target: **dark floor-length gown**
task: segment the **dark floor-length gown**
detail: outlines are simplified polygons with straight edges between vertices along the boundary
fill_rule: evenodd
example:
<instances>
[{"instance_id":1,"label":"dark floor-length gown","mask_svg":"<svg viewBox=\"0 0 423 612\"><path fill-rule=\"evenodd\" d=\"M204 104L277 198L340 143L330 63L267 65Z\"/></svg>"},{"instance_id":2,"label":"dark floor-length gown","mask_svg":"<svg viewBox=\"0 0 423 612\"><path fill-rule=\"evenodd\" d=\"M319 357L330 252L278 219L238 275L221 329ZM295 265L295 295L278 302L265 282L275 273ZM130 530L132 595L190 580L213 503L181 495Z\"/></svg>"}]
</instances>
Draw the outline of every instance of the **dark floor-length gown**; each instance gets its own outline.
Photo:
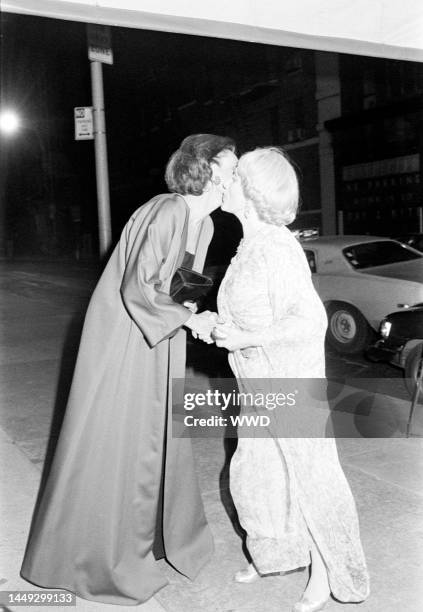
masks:
<instances>
[{"instance_id":1,"label":"dark floor-length gown","mask_svg":"<svg viewBox=\"0 0 423 612\"><path fill-rule=\"evenodd\" d=\"M193 578L210 557L213 545L203 508L193 462L190 440L171 435L171 380L185 376L185 331L180 328L191 314L186 308L173 302L168 294L172 277L185 251L189 209L181 196L168 194L158 196L137 210L128 222L95 290L88 308L66 413L47 483L34 519L22 567L22 577L42 587L67 589L84 598L112 604L137 604L145 601L167 583L158 566L153 551L155 539L157 549L163 548L168 561L184 575ZM201 270L212 232L212 221L208 217L203 224L193 266Z\"/></svg>"}]
</instances>

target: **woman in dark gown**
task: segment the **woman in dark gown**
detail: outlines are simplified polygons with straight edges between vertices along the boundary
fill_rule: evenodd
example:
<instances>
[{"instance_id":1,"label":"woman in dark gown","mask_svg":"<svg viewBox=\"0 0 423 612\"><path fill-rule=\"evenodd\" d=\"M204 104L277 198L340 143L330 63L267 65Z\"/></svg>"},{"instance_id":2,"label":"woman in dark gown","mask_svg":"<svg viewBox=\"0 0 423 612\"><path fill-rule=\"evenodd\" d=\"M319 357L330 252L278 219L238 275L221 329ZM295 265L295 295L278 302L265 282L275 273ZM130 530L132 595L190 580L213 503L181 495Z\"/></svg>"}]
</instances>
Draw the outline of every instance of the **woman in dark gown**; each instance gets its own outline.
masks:
<instances>
[{"instance_id":1,"label":"woman in dark gown","mask_svg":"<svg viewBox=\"0 0 423 612\"><path fill-rule=\"evenodd\" d=\"M172 379L185 376L185 326L201 337L207 337L214 325L209 313L195 314L195 308L176 304L169 296L170 284L175 271L189 251L194 269L201 272L213 229L209 214L221 204L224 190L231 181L237 160L232 139L204 134L187 137L168 162L166 178L171 193L157 196L139 208L130 218L92 296L87 312L65 418L49 476L34 518L22 567L22 577L42 587L67 589L84 598L112 604L137 604L145 601L168 583L156 564L156 557L163 556L181 573L193 579L210 557L213 546L198 487L189 439L172 437L170 426L170 387Z\"/></svg>"}]
</instances>

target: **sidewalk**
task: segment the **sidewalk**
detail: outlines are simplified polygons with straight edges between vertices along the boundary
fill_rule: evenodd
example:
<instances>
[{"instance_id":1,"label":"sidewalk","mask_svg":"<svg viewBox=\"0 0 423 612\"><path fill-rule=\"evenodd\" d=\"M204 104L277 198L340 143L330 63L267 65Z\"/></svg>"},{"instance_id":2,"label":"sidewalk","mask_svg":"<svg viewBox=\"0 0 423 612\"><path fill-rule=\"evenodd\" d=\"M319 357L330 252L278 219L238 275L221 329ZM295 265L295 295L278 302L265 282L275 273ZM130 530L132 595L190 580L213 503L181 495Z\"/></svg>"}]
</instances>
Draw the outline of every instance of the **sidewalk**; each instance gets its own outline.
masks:
<instances>
[{"instance_id":1,"label":"sidewalk","mask_svg":"<svg viewBox=\"0 0 423 612\"><path fill-rule=\"evenodd\" d=\"M22 591L39 591L40 589L20 578L19 573L37 491L41 472L41 464L35 465L13 440L12 440L0 429L0 461L3 469L0 478L0 489L1 493L0 512L1 521L0 588L9 591L13 590ZM78 598L76 609L80 612L90 612L114 610L115 606L90 602ZM163 612L164 608L153 598L144 605L135 608L141 612ZM24 610L32 610L39 612L44 607L36 606L25 606ZM56 606L53 610L71 610L76 608ZM134 608L125 606L118 609L127 612L133 612ZM9 606L9 610L18 610L22 607Z\"/></svg>"},{"instance_id":2,"label":"sidewalk","mask_svg":"<svg viewBox=\"0 0 423 612\"><path fill-rule=\"evenodd\" d=\"M53 412L62 401L72 370L74 352L82 319L81 315L95 280L95 273L90 269L50 267L40 271L38 264L22 266L0 266L0 459L4 468L1 474L1 522L0 584L2 590L37 590L19 577L19 570L37 490ZM339 454L358 507L363 542L372 582L372 593L368 601L358 605L349 604L347 609L368 612L419 612L423 607L423 588L421 578L423 563L423 439L386 438L350 438L338 440ZM306 571L293 572L285 576L267 577L253 584L241 585L231 582L233 573L245 564L240 539L232 523L235 516L228 489L228 458L233 448L232 440L224 445L221 439L195 439L194 448L205 507L215 540L216 552L212 561L193 584L161 561L170 584L145 605L126 608L77 600L77 611L137 610L147 612L288 612L300 596L307 580ZM390 424L404 428L409 402L380 395L373 399L389 436ZM199 388L207 388L208 377L190 368L187 375L195 376ZM343 391L356 401L365 397L365 392L350 387ZM326 608L329 612L347 610L346 606L332 600ZM423 407L416 417L416 432L423 432ZM55 610L69 610L69 607L54 607ZM38 611L45 608L35 606L29 610Z\"/></svg>"}]
</instances>

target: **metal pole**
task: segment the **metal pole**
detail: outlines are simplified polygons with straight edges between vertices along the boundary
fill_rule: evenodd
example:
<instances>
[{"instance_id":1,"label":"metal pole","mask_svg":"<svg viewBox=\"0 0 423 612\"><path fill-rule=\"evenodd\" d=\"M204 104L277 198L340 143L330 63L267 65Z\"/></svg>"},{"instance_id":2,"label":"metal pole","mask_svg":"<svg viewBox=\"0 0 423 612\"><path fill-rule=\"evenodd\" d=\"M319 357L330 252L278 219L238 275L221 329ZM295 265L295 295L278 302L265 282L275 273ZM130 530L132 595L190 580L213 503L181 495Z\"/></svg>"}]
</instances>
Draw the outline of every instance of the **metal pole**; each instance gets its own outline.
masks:
<instances>
[{"instance_id":1,"label":"metal pole","mask_svg":"<svg viewBox=\"0 0 423 612\"><path fill-rule=\"evenodd\" d=\"M97 190L98 213L99 243L100 256L104 256L107 252L111 244L112 237L111 230L111 222L109 188L106 133L102 66L101 62L95 61L91 61L91 68L92 101L93 107L94 137Z\"/></svg>"}]
</instances>

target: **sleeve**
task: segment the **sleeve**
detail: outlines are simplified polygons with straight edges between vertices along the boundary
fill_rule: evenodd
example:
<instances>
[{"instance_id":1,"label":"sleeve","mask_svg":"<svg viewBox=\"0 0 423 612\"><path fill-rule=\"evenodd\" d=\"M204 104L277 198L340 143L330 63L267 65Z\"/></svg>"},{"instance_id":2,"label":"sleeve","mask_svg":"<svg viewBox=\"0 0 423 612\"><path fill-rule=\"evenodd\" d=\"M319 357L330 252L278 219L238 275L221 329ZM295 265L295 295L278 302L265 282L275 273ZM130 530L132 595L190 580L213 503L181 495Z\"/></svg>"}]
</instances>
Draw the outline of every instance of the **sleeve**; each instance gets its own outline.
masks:
<instances>
[{"instance_id":1,"label":"sleeve","mask_svg":"<svg viewBox=\"0 0 423 612\"><path fill-rule=\"evenodd\" d=\"M180 245L180 239L183 230L180 213L174 208L163 207L149 223L147 229L140 228L132 246L126 266L121 286L121 296L128 313L140 329L150 346L153 347L161 341L170 337L190 318L191 312L186 308L174 302L170 296L162 290L166 279L162 277L163 266L168 256L177 256Z\"/></svg>"},{"instance_id":2,"label":"sleeve","mask_svg":"<svg viewBox=\"0 0 423 612\"><path fill-rule=\"evenodd\" d=\"M311 336L315 333L316 323L316 310L319 306L316 302L317 297L315 293L308 267L291 246L283 244L267 245L263 255L265 270L268 281L268 288L269 298L273 314L273 324L263 330L264 347L277 343L293 343L303 341L304 337Z\"/></svg>"}]
</instances>

